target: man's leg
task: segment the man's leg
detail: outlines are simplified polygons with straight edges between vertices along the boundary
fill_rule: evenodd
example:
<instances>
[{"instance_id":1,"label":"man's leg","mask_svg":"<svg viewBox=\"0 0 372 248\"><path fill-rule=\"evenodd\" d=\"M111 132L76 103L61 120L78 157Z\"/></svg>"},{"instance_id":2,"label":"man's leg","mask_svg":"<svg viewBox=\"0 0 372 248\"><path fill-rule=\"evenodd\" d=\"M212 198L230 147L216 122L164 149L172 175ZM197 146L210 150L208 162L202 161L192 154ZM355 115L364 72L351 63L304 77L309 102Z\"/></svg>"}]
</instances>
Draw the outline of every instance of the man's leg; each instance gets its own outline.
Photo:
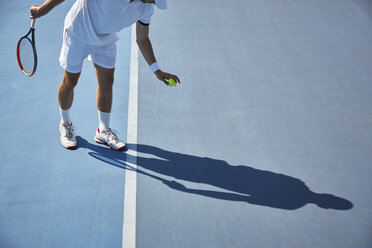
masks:
<instances>
[{"instance_id":1,"label":"man's leg","mask_svg":"<svg viewBox=\"0 0 372 248\"><path fill-rule=\"evenodd\" d=\"M112 91L114 80L114 74L115 68L111 69L107 69L99 66L95 64L96 75L98 84L97 87L97 96L96 94L97 107L100 112L103 112L110 113L111 111L113 93Z\"/></svg>"},{"instance_id":2,"label":"man's leg","mask_svg":"<svg viewBox=\"0 0 372 248\"><path fill-rule=\"evenodd\" d=\"M112 104L113 93L112 91L114 79L114 69L107 69L102 67L95 64L96 75L98 84L97 87L96 99L98 112L99 122L99 130L102 131L108 130L110 128L109 124L110 120L110 115Z\"/></svg>"},{"instance_id":3,"label":"man's leg","mask_svg":"<svg viewBox=\"0 0 372 248\"><path fill-rule=\"evenodd\" d=\"M78 73L70 73L66 71L64 71L64 73L62 81L60 85L58 93L59 105L62 110L67 110L71 108L73 100L74 92L74 88L77 84L80 76L80 72Z\"/></svg>"},{"instance_id":4,"label":"man's leg","mask_svg":"<svg viewBox=\"0 0 372 248\"><path fill-rule=\"evenodd\" d=\"M114 74L115 68L111 69L104 68L95 64L96 75L98 84L97 87L97 93L96 98L98 111L99 123L99 127L96 133L95 140L99 143L103 143L109 145L112 149L117 150L123 150L127 147L123 142L119 140L115 134L111 132L110 125L110 115L112 104L113 92Z\"/></svg>"},{"instance_id":5,"label":"man's leg","mask_svg":"<svg viewBox=\"0 0 372 248\"><path fill-rule=\"evenodd\" d=\"M59 104L60 108L61 119L60 128L59 126L61 144L68 149L72 149L76 148L77 143L72 124L70 117L70 109L72 105L74 93L74 87L77 85L80 73L71 73L64 71L63 78L59 88L58 95Z\"/></svg>"}]
</instances>

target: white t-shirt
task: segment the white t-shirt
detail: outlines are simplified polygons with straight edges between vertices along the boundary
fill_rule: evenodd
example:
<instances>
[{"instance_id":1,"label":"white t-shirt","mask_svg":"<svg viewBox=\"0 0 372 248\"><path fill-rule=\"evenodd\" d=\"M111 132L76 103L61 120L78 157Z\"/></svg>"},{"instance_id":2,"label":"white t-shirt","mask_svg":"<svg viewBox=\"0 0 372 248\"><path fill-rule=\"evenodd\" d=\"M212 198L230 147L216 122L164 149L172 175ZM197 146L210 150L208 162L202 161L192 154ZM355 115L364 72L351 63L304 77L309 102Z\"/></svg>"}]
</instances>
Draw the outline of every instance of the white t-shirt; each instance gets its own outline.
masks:
<instances>
[{"instance_id":1,"label":"white t-shirt","mask_svg":"<svg viewBox=\"0 0 372 248\"><path fill-rule=\"evenodd\" d=\"M148 25L154 12L154 4L144 3L139 0L135 0L129 4L130 0L77 0L65 18L65 28L70 32L71 36L90 45L105 45L118 40L116 33L138 21Z\"/></svg>"}]
</instances>

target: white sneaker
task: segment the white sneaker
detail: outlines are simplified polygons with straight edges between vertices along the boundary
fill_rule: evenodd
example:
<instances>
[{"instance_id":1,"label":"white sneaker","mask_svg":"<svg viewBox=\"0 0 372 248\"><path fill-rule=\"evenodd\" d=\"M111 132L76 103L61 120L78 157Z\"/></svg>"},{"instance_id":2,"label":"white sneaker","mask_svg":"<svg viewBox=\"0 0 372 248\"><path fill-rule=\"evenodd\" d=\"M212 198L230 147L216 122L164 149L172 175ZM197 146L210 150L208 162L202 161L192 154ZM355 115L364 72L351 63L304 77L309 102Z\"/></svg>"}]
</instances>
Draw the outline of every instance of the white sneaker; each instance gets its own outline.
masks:
<instances>
[{"instance_id":1,"label":"white sneaker","mask_svg":"<svg viewBox=\"0 0 372 248\"><path fill-rule=\"evenodd\" d=\"M104 144L108 145L111 149L119 151L125 150L126 148L126 144L117 138L117 135L110 129L100 132L100 130L98 128L96 132L95 140L97 143Z\"/></svg>"},{"instance_id":2,"label":"white sneaker","mask_svg":"<svg viewBox=\"0 0 372 248\"><path fill-rule=\"evenodd\" d=\"M77 147L77 143L76 138L74 131L75 130L72 124L62 123L61 123L59 127L60 137L61 144L67 149L74 149Z\"/></svg>"}]
</instances>

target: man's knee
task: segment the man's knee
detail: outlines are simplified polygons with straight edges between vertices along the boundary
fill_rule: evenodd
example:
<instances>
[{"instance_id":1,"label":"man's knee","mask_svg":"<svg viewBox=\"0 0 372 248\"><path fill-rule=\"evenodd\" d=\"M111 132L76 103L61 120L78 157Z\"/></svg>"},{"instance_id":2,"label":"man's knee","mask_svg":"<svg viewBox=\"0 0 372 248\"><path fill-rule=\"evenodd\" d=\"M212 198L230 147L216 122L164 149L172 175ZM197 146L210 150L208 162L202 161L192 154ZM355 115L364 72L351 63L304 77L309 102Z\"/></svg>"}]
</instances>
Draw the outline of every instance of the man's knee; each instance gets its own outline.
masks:
<instances>
[{"instance_id":1,"label":"man's knee","mask_svg":"<svg viewBox=\"0 0 372 248\"><path fill-rule=\"evenodd\" d=\"M112 87L114 82L114 74L115 68L111 69L104 68L95 64L96 71L99 87L103 87L108 88Z\"/></svg>"},{"instance_id":2,"label":"man's knee","mask_svg":"<svg viewBox=\"0 0 372 248\"><path fill-rule=\"evenodd\" d=\"M114 75L112 74L106 74L103 76L99 77L98 81L99 87L103 87L108 88L112 87L114 82Z\"/></svg>"},{"instance_id":3,"label":"man's knee","mask_svg":"<svg viewBox=\"0 0 372 248\"><path fill-rule=\"evenodd\" d=\"M80 72L78 73L72 73L65 71L64 72L62 83L65 87L73 88L77 85L79 77L80 77Z\"/></svg>"}]
</instances>

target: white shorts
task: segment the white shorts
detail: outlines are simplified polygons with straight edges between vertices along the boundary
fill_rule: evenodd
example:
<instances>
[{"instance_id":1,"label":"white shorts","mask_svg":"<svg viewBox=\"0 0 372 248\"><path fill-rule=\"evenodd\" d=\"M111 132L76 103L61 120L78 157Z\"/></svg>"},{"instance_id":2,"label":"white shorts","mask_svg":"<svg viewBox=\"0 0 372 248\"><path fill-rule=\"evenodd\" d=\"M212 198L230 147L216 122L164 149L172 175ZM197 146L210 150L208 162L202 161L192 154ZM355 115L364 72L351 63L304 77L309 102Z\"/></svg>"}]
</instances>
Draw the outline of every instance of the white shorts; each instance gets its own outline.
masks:
<instances>
[{"instance_id":1,"label":"white shorts","mask_svg":"<svg viewBox=\"0 0 372 248\"><path fill-rule=\"evenodd\" d=\"M83 65L83 61L87 58L95 64L104 68L111 69L115 67L116 58L117 50L116 41L106 45L102 46L87 45L71 36L70 31L65 29L62 47L59 60L61 67L65 70L71 73L77 73L81 71Z\"/></svg>"}]
</instances>

